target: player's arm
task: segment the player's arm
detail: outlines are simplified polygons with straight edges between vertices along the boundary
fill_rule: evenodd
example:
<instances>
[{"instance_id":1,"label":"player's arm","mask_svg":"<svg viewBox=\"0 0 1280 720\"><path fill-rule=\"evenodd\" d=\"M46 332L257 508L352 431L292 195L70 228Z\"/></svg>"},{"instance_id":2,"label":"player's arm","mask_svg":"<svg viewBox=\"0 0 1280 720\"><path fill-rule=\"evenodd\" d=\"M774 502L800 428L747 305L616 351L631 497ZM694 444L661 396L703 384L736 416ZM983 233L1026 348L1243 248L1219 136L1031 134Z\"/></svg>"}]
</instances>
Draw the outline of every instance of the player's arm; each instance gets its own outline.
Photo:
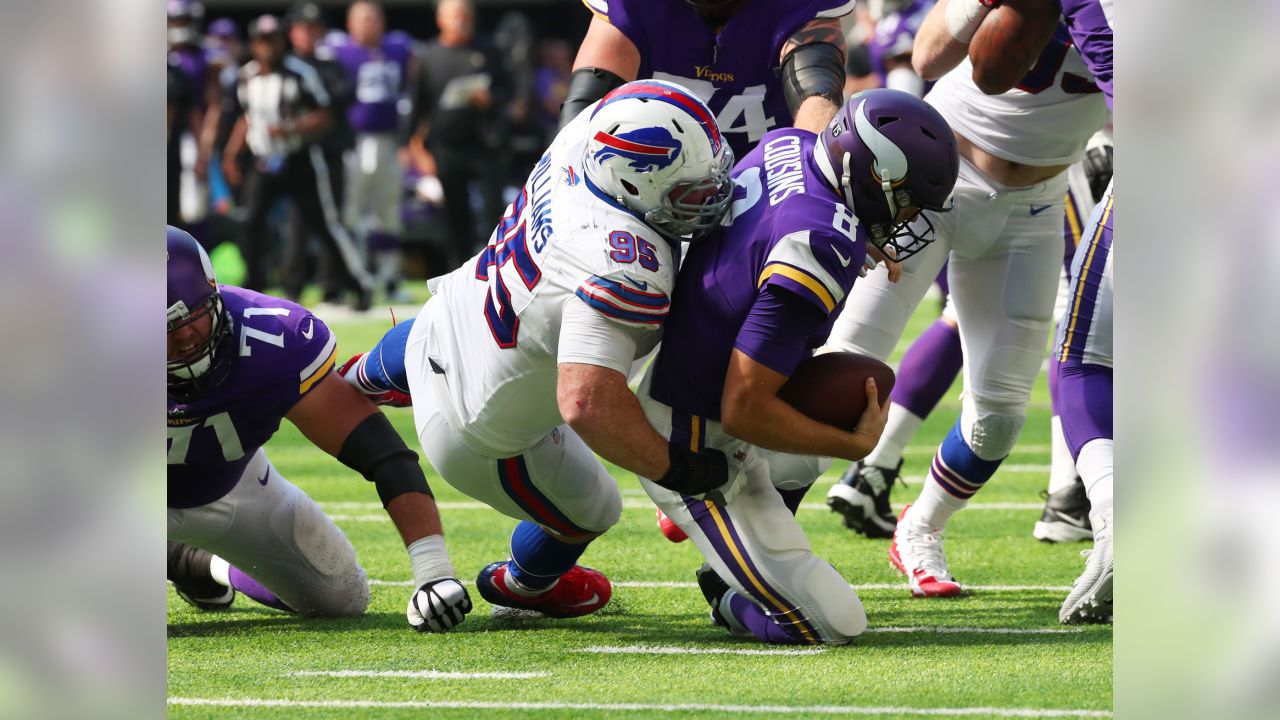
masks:
<instances>
[{"instance_id":1,"label":"player's arm","mask_svg":"<svg viewBox=\"0 0 1280 720\"><path fill-rule=\"evenodd\" d=\"M927 81L937 80L959 64L968 52L970 41L991 9L1000 5L1001 0L939 0L926 16L916 35L912 52L912 65L921 78Z\"/></svg>"},{"instance_id":2,"label":"player's arm","mask_svg":"<svg viewBox=\"0 0 1280 720\"><path fill-rule=\"evenodd\" d=\"M442 527L437 507L415 453L409 449L384 414L336 373L330 372L295 404L286 416L312 443L373 482L388 514L402 537L410 557L417 589L410 600L408 614L410 624L419 630L445 631L459 624L472 607L469 596L458 581L444 544Z\"/></svg>"},{"instance_id":3,"label":"player's arm","mask_svg":"<svg viewBox=\"0 0 1280 720\"><path fill-rule=\"evenodd\" d=\"M767 449L781 452L861 460L875 447L887 417L887 409L880 406L874 380L868 379L866 389L869 404L855 431L850 432L810 419L777 396L792 371L807 354L806 339L827 321L827 316L805 300L778 287L767 287L759 295L740 331L730 362L722 397L721 418L724 430L730 435Z\"/></svg>"},{"instance_id":4,"label":"player's arm","mask_svg":"<svg viewBox=\"0 0 1280 720\"><path fill-rule=\"evenodd\" d=\"M242 178L238 161L239 154L244 151L247 132L247 119L241 114L236 120L223 151L222 168L224 176L230 185L237 186L241 184Z\"/></svg>"},{"instance_id":5,"label":"player's arm","mask_svg":"<svg viewBox=\"0 0 1280 720\"><path fill-rule=\"evenodd\" d=\"M557 399L562 419L600 456L659 485L686 495L699 495L728 482L727 460L718 450L708 450L698 453L667 441L649 423L638 400L627 385L627 374L634 360L639 342L645 334L656 332L657 322L646 328L611 319L580 295L567 301L562 317L557 388Z\"/></svg>"},{"instance_id":6,"label":"player's arm","mask_svg":"<svg viewBox=\"0 0 1280 720\"><path fill-rule=\"evenodd\" d=\"M785 99L794 119L794 127L820 133L837 113L843 101L843 91L845 83L846 41L838 18L815 18L794 33L783 46L780 57L782 81Z\"/></svg>"},{"instance_id":7,"label":"player's arm","mask_svg":"<svg viewBox=\"0 0 1280 720\"><path fill-rule=\"evenodd\" d=\"M973 81L987 95L1001 94L1013 88L1032 67L1054 34L1061 13L1057 0L1003 0L999 8L991 12L971 41L968 54L973 66Z\"/></svg>"},{"instance_id":8,"label":"player's arm","mask_svg":"<svg viewBox=\"0 0 1280 720\"><path fill-rule=\"evenodd\" d=\"M559 128L563 128L585 108L600 99L611 90L625 83L637 79L640 63L640 53L635 44L620 30L601 17L595 16L592 20L575 60L573 70L565 100L561 107Z\"/></svg>"}]
</instances>

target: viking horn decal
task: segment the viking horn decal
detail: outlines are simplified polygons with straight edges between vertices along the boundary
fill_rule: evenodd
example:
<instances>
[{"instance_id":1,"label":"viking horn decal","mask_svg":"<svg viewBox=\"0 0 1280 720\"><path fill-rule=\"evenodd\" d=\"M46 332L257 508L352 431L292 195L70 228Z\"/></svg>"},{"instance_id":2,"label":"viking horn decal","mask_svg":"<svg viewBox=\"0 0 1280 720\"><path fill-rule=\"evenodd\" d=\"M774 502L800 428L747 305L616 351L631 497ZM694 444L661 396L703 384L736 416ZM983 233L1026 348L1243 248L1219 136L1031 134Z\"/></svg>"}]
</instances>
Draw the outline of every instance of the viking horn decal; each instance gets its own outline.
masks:
<instances>
[{"instance_id":1,"label":"viking horn decal","mask_svg":"<svg viewBox=\"0 0 1280 720\"><path fill-rule=\"evenodd\" d=\"M908 162L903 151L872 124L865 114L865 98L859 106L855 114L855 128L860 138L872 152L875 160L872 170L877 174L877 178L883 185L887 192L891 185L905 178L908 168Z\"/></svg>"}]
</instances>

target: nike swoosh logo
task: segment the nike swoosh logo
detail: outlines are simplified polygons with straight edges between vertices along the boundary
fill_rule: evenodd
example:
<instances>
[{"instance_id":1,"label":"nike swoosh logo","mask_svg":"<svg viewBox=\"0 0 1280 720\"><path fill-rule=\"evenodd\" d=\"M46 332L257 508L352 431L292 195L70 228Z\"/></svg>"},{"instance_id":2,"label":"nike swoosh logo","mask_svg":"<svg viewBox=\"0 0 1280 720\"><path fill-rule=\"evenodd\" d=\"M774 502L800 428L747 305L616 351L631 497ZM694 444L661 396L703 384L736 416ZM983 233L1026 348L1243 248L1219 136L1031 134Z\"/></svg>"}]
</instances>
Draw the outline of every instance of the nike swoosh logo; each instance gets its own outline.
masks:
<instances>
[{"instance_id":1,"label":"nike swoosh logo","mask_svg":"<svg viewBox=\"0 0 1280 720\"><path fill-rule=\"evenodd\" d=\"M835 254L843 267L848 267L852 259L843 255L832 245L832 249Z\"/></svg>"},{"instance_id":2,"label":"nike swoosh logo","mask_svg":"<svg viewBox=\"0 0 1280 720\"><path fill-rule=\"evenodd\" d=\"M269 469L264 471L262 475L258 480L261 486L266 486L268 482L269 473Z\"/></svg>"},{"instance_id":3,"label":"nike swoosh logo","mask_svg":"<svg viewBox=\"0 0 1280 720\"><path fill-rule=\"evenodd\" d=\"M624 279L641 291L645 291L648 289L648 285L647 281L638 281L628 275L623 274Z\"/></svg>"},{"instance_id":4,"label":"nike swoosh logo","mask_svg":"<svg viewBox=\"0 0 1280 720\"><path fill-rule=\"evenodd\" d=\"M598 593L593 593L592 597L586 601L570 605L569 607L583 607L597 603L599 601L599 597Z\"/></svg>"},{"instance_id":5,"label":"nike swoosh logo","mask_svg":"<svg viewBox=\"0 0 1280 720\"><path fill-rule=\"evenodd\" d=\"M1082 518L1078 519L1070 516L1059 513L1057 513L1059 519L1077 527L1083 528L1086 521Z\"/></svg>"},{"instance_id":6,"label":"nike swoosh logo","mask_svg":"<svg viewBox=\"0 0 1280 720\"><path fill-rule=\"evenodd\" d=\"M314 318L309 318L309 323L307 329L301 332L302 336L308 340L312 339L314 331Z\"/></svg>"},{"instance_id":7,"label":"nike swoosh logo","mask_svg":"<svg viewBox=\"0 0 1280 720\"><path fill-rule=\"evenodd\" d=\"M1051 205L1045 205L1040 207L1032 206L1030 208L1030 215L1034 216L1038 215L1053 206Z\"/></svg>"}]
</instances>

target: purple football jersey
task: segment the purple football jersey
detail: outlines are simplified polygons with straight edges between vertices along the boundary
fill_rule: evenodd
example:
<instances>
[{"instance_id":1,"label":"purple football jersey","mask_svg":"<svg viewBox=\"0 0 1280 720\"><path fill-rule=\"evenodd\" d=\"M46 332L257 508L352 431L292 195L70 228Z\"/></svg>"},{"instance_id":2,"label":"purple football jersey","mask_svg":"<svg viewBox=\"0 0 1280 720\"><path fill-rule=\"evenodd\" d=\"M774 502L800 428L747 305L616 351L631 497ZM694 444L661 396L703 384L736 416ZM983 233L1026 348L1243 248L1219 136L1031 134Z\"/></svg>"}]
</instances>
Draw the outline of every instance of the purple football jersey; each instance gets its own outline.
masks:
<instances>
[{"instance_id":1,"label":"purple football jersey","mask_svg":"<svg viewBox=\"0 0 1280 720\"><path fill-rule=\"evenodd\" d=\"M398 128L397 103L405 91L411 47L402 40L389 35L378 49L370 49L353 43L344 37L341 42L331 46L334 58L345 68L355 88L355 98L348 109L348 119L355 132L380 133L395 132Z\"/></svg>"},{"instance_id":2,"label":"purple football jersey","mask_svg":"<svg viewBox=\"0 0 1280 720\"><path fill-rule=\"evenodd\" d=\"M911 4L902 10L889 14L877 22L874 35L869 43L868 48L873 70L880 79L881 87L886 85L886 70L884 65L885 59L912 53L915 37L929 10L935 5L935 0L914 0Z\"/></svg>"},{"instance_id":3,"label":"purple football jersey","mask_svg":"<svg viewBox=\"0 0 1280 720\"><path fill-rule=\"evenodd\" d=\"M743 158L770 129L791 126L793 119L784 97L779 70L781 50L789 37L815 17L840 17L852 11L853 0L749 0L718 32L698 17L691 5L683 0L583 0L594 13L620 30L639 50L641 60L637 78L668 80L684 85L708 103L737 158Z\"/></svg>"},{"instance_id":4,"label":"purple football jersey","mask_svg":"<svg viewBox=\"0 0 1280 720\"><path fill-rule=\"evenodd\" d=\"M221 351L233 353L232 367L226 379L191 402L168 401L168 506L184 509L207 504L221 498L235 486L253 454L276 432L284 415L329 373L334 364L336 340L324 323L298 304L237 287L219 286L231 323L231 342Z\"/></svg>"},{"instance_id":5,"label":"purple football jersey","mask_svg":"<svg viewBox=\"0 0 1280 720\"><path fill-rule=\"evenodd\" d=\"M768 359L779 352L769 338L742 338L738 332L760 293L772 285L810 303L829 318L807 342L809 349L822 345L864 262L866 233L812 158L817 136L808 131L791 128L771 132L735 167L735 201L725 228L691 245L679 272L650 389L651 397L676 409L719 420L722 389L734 347L765 364L787 373L793 368L778 368Z\"/></svg>"},{"instance_id":6,"label":"purple football jersey","mask_svg":"<svg viewBox=\"0 0 1280 720\"><path fill-rule=\"evenodd\" d=\"M1075 46L1105 97L1108 108L1113 111L1113 30L1104 9L1102 0L1061 0L1063 15ZM1108 0L1104 3L1110 8L1112 2Z\"/></svg>"},{"instance_id":7,"label":"purple football jersey","mask_svg":"<svg viewBox=\"0 0 1280 720\"><path fill-rule=\"evenodd\" d=\"M170 50L168 54L168 60L170 64L180 69L186 78L189 91L189 95L197 106L202 106L204 102L208 72L208 59L204 49L188 45L180 45Z\"/></svg>"}]
</instances>

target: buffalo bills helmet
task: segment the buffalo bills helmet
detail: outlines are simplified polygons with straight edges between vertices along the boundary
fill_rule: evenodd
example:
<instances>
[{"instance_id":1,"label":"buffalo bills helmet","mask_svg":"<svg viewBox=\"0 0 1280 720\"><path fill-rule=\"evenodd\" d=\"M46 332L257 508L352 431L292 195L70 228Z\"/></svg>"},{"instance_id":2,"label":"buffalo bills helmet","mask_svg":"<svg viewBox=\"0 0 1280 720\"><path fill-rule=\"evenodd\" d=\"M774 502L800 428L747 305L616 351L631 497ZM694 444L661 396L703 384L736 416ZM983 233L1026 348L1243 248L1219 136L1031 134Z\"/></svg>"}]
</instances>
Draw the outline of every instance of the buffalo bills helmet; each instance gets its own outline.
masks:
<instances>
[{"instance_id":1,"label":"buffalo bills helmet","mask_svg":"<svg viewBox=\"0 0 1280 720\"><path fill-rule=\"evenodd\" d=\"M206 252L190 234L170 225L167 229L167 332L170 336L207 316L211 321L207 337L198 339L188 348L181 348L175 357L173 352L167 360L167 381L169 396L179 399L192 399L198 392L224 380L230 364L231 323L217 285L212 264Z\"/></svg>"},{"instance_id":2,"label":"buffalo bills helmet","mask_svg":"<svg viewBox=\"0 0 1280 720\"><path fill-rule=\"evenodd\" d=\"M934 108L909 93L887 89L873 89L853 95L820 135L814 151L816 161L829 183L842 195L848 207L867 228L870 241L883 252L901 261L925 248L934 238L934 229L926 214L919 211L944 212L951 210L951 198L959 170L957 144L950 126Z\"/></svg>"},{"instance_id":3,"label":"buffalo bills helmet","mask_svg":"<svg viewBox=\"0 0 1280 720\"><path fill-rule=\"evenodd\" d=\"M732 150L722 136L712 113L698 97L675 83L645 79L624 84L604 96L590 114L584 166L591 189L643 217L645 221L669 239L696 239L718 224L732 198L733 183L729 176L734 160Z\"/></svg>"}]
</instances>

